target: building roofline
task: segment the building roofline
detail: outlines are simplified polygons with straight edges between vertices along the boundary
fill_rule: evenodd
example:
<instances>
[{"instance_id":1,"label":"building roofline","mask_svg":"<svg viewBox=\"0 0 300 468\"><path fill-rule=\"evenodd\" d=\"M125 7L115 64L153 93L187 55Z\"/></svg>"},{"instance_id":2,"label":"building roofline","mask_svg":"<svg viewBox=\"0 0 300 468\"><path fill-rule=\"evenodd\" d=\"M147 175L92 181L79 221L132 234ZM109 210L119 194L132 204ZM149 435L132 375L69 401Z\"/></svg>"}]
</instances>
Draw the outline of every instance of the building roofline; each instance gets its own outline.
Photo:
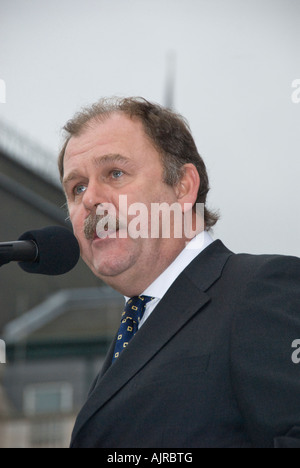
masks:
<instances>
[{"instance_id":1,"label":"building roofline","mask_svg":"<svg viewBox=\"0 0 300 468\"><path fill-rule=\"evenodd\" d=\"M67 211L62 208L60 208L23 185L7 176L3 174L0 174L0 190L3 189L7 192L11 194L15 197L28 204L57 223L66 227L72 228L67 216Z\"/></svg>"},{"instance_id":2,"label":"building roofline","mask_svg":"<svg viewBox=\"0 0 300 468\"><path fill-rule=\"evenodd\" d=\"M122 296L108 286L97 288L88 288L70 289L62 290L52 295L47 299L20 317L11 321L4 327L2 335L5 343L9 345L21 342L33 333L63 314L70 309L83 308L98 308L100 303L103 307L110 306L114 303L119 306Z\"/></svg>"},{"instance_id":3,"label":"building roofline","mask_svg":"<svg viewBox=\"0 0 300 468\"><path fill-rule=\"evenodd\" d=\"M41 146L26 136L17 131L10 125L2 120L0 120L0 150L11 159L40 177L45 181L60 189L61 191L61 187L57 164L57 159L54 154L46 150Z\"/></svg>"}]
</instances>

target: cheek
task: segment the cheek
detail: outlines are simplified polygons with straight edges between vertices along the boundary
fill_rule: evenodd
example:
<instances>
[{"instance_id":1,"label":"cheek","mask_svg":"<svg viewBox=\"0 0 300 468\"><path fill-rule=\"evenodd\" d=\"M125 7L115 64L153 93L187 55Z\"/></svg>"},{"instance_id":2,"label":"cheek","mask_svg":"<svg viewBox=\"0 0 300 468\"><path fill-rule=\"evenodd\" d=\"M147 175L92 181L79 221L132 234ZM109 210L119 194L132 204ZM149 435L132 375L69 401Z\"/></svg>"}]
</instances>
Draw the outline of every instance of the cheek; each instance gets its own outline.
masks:
<instances>
[{"instance_id":1,"label":"cheek","mask_svg":"<svg viewBox=\"0 0 300 468\"><path fill-rule=\"evenodd\" d=\"M126 192L128 204L138 202L144 203L149 206L151 203L164 202L173 203L177 200L176 193L174 188L160 181L155 178L149 178L142 183L136 184L131 190Z\"/></svg>"},{"instance_id":2,"label":"cheek","mask_svg":"<svg viewBox=\"0 0 300 468\"><path fill-rule=\"evenodd\" d=\"M70 219L73 229L74 234L78 241L81 246L81 244L83 239L85 239L83 230L84 222L85 217L84 216L79 209L75 209L69 208L69 215Z\"/></svg>"}]
</instances>

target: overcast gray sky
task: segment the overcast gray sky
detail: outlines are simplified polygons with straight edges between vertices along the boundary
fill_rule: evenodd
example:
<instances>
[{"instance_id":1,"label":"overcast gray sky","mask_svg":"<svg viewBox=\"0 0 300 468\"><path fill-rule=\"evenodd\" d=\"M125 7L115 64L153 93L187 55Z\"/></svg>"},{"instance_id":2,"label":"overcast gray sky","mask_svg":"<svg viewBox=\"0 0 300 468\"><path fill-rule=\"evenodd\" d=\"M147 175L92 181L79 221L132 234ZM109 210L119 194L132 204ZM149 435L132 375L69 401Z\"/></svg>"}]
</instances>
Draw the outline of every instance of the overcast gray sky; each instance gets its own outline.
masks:
<instances>
[{"instance_id":1,"label":"overcast gray sky","mask_svg":"<svg viewBox=\"0 0 300 468\"><path fill-rule=\"evenodd\" d=\"M292 83L300 77L300 0L0 0L0 78L6 83L6 104L0 103L0 118L42 145L56 156L61 141L60 129L76 110L104 96L119 95L138 95L164 104L167 72L166 62L169 51L176 53L175 108L189 120L198 147L207 165L211 182L209 205L220 210L222 217L214 232L214 237L221 238L227 246L237 252L300 254L300 104L292 102Z\"/></svg>"}]
</instances>

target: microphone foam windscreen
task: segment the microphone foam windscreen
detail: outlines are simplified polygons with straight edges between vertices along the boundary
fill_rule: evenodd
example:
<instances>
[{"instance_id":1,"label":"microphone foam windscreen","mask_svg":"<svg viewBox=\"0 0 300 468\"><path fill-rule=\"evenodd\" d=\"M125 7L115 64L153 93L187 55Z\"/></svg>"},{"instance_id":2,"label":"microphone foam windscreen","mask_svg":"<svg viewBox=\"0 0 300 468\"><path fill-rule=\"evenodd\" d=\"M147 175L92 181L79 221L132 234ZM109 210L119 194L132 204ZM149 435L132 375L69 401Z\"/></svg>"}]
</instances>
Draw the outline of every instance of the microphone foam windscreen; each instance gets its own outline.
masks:
<instances>
[{"instance_id":1,"label":"microphone foam windscreen","mask_svg":"<svg viewBox=\"0 0 300 468\"><path fill-rule=\"evenodd\" d=\"M80 249L77 240L71 231L65 228L58 226L52 226L41 229L29 231L23 234L18 240L31 240L35 242L38 248L38 258L33 262L20 262L19 265L23 270L29 273L32 273L48 275L61 275L67 273L75 267L80 257Z\"/></svg>"}]
</instances>

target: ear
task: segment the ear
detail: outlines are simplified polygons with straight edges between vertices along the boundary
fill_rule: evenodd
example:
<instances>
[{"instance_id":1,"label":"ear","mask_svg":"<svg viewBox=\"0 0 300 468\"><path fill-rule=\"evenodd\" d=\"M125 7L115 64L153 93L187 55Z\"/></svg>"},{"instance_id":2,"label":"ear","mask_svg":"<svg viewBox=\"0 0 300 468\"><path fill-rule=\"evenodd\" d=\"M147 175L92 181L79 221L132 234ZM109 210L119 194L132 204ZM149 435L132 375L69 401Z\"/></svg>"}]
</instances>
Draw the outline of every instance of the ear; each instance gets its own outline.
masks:
<instances>
[{"instance_id":1,"label":"ear","mask_svg":"<svg viewBox=\"0 0 300 468\"><path fill-rule=\"evenodd\" d=\"M184 203L191 203L193 207L196 202L198 193L200 185L200 177L196 167L190 163L186 163L182 168L182 175L180 180L176 186L175 191L177 198L178 203L180 203L182 208L182 212L186 211L185 210Z\"/></svg>"}]
</instances>

